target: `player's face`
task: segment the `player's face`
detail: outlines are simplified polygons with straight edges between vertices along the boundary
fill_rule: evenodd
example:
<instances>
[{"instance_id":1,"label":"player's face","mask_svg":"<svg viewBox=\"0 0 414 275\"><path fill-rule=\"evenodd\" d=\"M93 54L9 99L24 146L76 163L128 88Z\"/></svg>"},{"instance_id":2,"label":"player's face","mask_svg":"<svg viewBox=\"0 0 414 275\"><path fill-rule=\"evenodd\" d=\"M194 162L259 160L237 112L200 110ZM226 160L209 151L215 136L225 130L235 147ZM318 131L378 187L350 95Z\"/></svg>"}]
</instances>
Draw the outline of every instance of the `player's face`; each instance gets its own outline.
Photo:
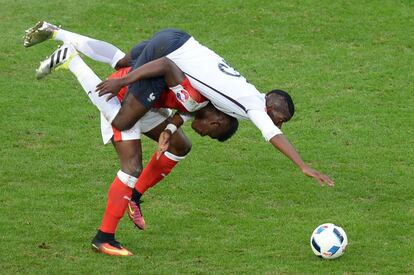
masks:
<instances>
[{"instance_id":1,"label":"player's face","mask_svg":"<svg viewBox=\"0 0 414 275\"><path fill-rule=\"evenodd\" d=\"M280 129L282 128L283 123L288 122L286 121L290 120L283 115L276 111L278 110L274 109L268 109L267 113L272 120L275 125Z\"/></svg>"},{"instance_id":2,"label":"player's face","mask_svg":"<svg viewBox=\"0 0 414 275\"><path fill-rule=\"evenodd\" d=\"M204 136L208 136L214 139L216 139L223 135L225 132L229 130L230 126L230 120L222 117L224 115L211 105L207 105L207 106L197 111L193 120L192 127L199 135Z\"/></svg>"},{"instance_id":3,"label":"player's face","mask_svg":"<svg viewBox=\"0 0 414 275\"><path fill-rule=\"evenodd\" d=\"M196 117L193 121L191 126L195 132L202 136L208 136L214 139L218 138L221 134L222 130L217 122L212 121L208 118L198 118Z\"/></svg>"}]
</instances>

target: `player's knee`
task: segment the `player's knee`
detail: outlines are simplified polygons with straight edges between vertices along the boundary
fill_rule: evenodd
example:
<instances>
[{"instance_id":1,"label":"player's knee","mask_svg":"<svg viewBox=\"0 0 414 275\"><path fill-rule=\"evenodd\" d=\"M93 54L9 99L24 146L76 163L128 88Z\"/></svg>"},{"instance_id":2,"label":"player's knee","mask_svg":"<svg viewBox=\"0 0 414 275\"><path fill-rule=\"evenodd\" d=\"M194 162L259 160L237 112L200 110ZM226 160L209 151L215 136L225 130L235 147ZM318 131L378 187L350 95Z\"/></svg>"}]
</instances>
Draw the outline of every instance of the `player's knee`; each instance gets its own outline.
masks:
<instances>
[{"instance_id":1,"label":"player's knee","mask_svg":"<svg viewBox=\"0 0 414 275\"><path fill-rule=\"evenodd\" d=\"M185 136L183 135L178 134L177 136L173 136L173 137L172 141L168 150L169 151L174 154L180 156L184 156L188 154L191 151L192 145L191 141Z\"/></svg>"},{"instance_id":2,"label":"player's knee","mask_svg":"<svg viewBox=\"0 0 414 275\"><path fill-rule=\"evenodd\" d=\"M121 168L123 172L127 173L127 174L135 177L139 177L143 169L142 165L141 164L138 160L132 159L130 159L121 164L122 167Z\"/></svg>"},{"instance_id":3,"label":"player's knee","mask_svg":"<svg viewBox=\"0 0 414 275\"><path fill-rule=\"evenodd\" d=\"M131 65L130 64L132 60L131 55L129 54L127 54L117 62L115 66L115 69L118 70L121 68L127 67Z\"/></svg>"},{"instance_id":4,"label":"player's knee","mask_svg":"<svg viewBox=\"0 0 414 275\"><path fill-rule=\"evenodd\" d=\"M118 118L118 115L112 122L112 126L116 128L116 129L120 131L124 131L129 129L134 125L130 123L128 123L123 119Z\"/></svg>"},{"instance_id":5,"label":"player's knee","mask_svg":"<svg viewBox=\"0 0 414 275\"><path fill-rule=\"evenodd\" d=\"M118 113L111 123L113 127L121 131L127 130L133 127L139 119L143 117L147 113L149 109L140 102L133 94L127 93L125 97L122 102L122 105Z\"/></svg>"},{"instance_id":6,"label":"player's knee","mask_svg":"<svg viewBox=\"0 0 414 275\"><path fill-rule=\"evenodd\" d=\"M181 149L181 154L179 155L186 155L190 152L192 148L192 144L190 140L189 139L185 139L185 140Z\"/></svg>"}]
</instances>

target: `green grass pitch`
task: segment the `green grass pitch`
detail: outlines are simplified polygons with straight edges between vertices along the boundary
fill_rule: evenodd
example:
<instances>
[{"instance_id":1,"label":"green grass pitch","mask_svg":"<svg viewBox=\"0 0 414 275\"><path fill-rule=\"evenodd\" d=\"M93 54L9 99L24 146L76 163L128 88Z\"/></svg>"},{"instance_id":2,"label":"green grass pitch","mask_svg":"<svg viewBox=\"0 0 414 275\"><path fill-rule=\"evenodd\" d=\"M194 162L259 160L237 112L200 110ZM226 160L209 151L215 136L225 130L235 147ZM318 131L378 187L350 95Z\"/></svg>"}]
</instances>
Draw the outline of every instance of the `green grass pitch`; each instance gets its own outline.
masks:
<instances>
[{"instance_id":1,"label":"green grass pitch","mask_svg":"<svg viewBox=\"0 0 414 275\"><path fill-rule=\"evenodd\" d=\"M69 273L152 274L212 273L219 274L315 274L414 273L414 137L414 45L413 26L414 2L409 0L359 1L258 1L181 1L79 1L1 0L0 56L0 238L0 274L65 274ZM306 162L328 174L337 182L334 188L321 187L314 181L301 175L296 167L264 141L259 132L251 123L242 122L235 137L223 144L198 136L187 126L186 131L193 143L193 150L165 181L147 192L143 209L148 226L144 232L137 232L126 217L121 221L117 237L135 256L128 258L115 258L93 253L90 244L103 215L108 188L119 166L113 147L102 145L99 130L99 114L88 100L75 78L69 72L58 72L41 81L34 80L34 71L39 61L52 52L58 43L52 41L27 49L23 48L21 37L25 29L43 19L71 30L111 42L126 51L156 31L166 27L182 28L224 57L262 92L278 87L290 91L297 109L294 119L282 128ZM332 222L343 226L349 236L349 246L342 258L326 262L314 256L309 245L310 234L317 224ZM87 61L103 79L112 71L103 64ZM155 149L154 142L143 139L145 163Z\"/></svg>"}]
</instances>

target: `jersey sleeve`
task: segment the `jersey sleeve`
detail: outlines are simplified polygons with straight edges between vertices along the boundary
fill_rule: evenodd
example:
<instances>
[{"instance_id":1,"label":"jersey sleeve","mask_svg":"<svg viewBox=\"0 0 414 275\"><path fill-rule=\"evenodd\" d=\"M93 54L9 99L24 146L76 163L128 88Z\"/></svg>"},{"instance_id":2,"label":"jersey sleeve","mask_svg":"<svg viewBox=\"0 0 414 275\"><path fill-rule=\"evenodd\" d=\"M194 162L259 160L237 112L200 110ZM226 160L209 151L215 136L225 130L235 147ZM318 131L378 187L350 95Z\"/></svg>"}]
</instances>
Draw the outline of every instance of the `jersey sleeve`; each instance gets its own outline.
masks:
<instances>
[{"instance_id":1,"label":"jersey sleeve","mask_svg":"<svg viewBox=\"0 0 414 275\"><path fill-rule=\"evenodd\" d=\"M284 134L282 132L273 122L266 112L257 110L249 110L247 114L252 122L261 132L266 141L268 141L273 137L280 134Z\"/></svg>"}]
</instances>

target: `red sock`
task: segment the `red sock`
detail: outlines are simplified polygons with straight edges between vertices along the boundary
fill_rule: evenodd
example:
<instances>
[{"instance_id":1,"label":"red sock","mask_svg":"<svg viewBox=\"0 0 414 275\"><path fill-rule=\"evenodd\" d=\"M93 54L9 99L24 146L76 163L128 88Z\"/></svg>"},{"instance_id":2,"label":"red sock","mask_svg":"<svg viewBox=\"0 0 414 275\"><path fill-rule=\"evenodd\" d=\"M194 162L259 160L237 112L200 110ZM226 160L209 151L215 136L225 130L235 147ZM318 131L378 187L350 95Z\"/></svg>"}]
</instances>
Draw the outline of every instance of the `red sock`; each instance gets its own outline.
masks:
<instances>
[{"instance_id":1,"label":"red sock","mask_svg":"<svg viewBox=\"0 0 414 275\"><path fill-rule=\"evenodd\" d=\"M124 214L130 198L132 194L132 189L126 185L116 176L109 190L108 195L107 204L102 223L100 227L100 231L107 233L115 233L118 224L120 220Z\"/></svg>"},{"instance_id":2,"label":"red sock","mask_svg":"<svg viewBox=\"0 0 414 275\"><path fill-rule=\"evenodd\" d=\"M144 169L138 179L137 183L135 184L135 188L140 194L144 194L145 191L156 184L169 174L174 167L178 162L178 160L173 160L165 155L167 154L162 154L158 161L156 158L156 152L152 157L150 161Z\"/></svg>"}]
</instances>

